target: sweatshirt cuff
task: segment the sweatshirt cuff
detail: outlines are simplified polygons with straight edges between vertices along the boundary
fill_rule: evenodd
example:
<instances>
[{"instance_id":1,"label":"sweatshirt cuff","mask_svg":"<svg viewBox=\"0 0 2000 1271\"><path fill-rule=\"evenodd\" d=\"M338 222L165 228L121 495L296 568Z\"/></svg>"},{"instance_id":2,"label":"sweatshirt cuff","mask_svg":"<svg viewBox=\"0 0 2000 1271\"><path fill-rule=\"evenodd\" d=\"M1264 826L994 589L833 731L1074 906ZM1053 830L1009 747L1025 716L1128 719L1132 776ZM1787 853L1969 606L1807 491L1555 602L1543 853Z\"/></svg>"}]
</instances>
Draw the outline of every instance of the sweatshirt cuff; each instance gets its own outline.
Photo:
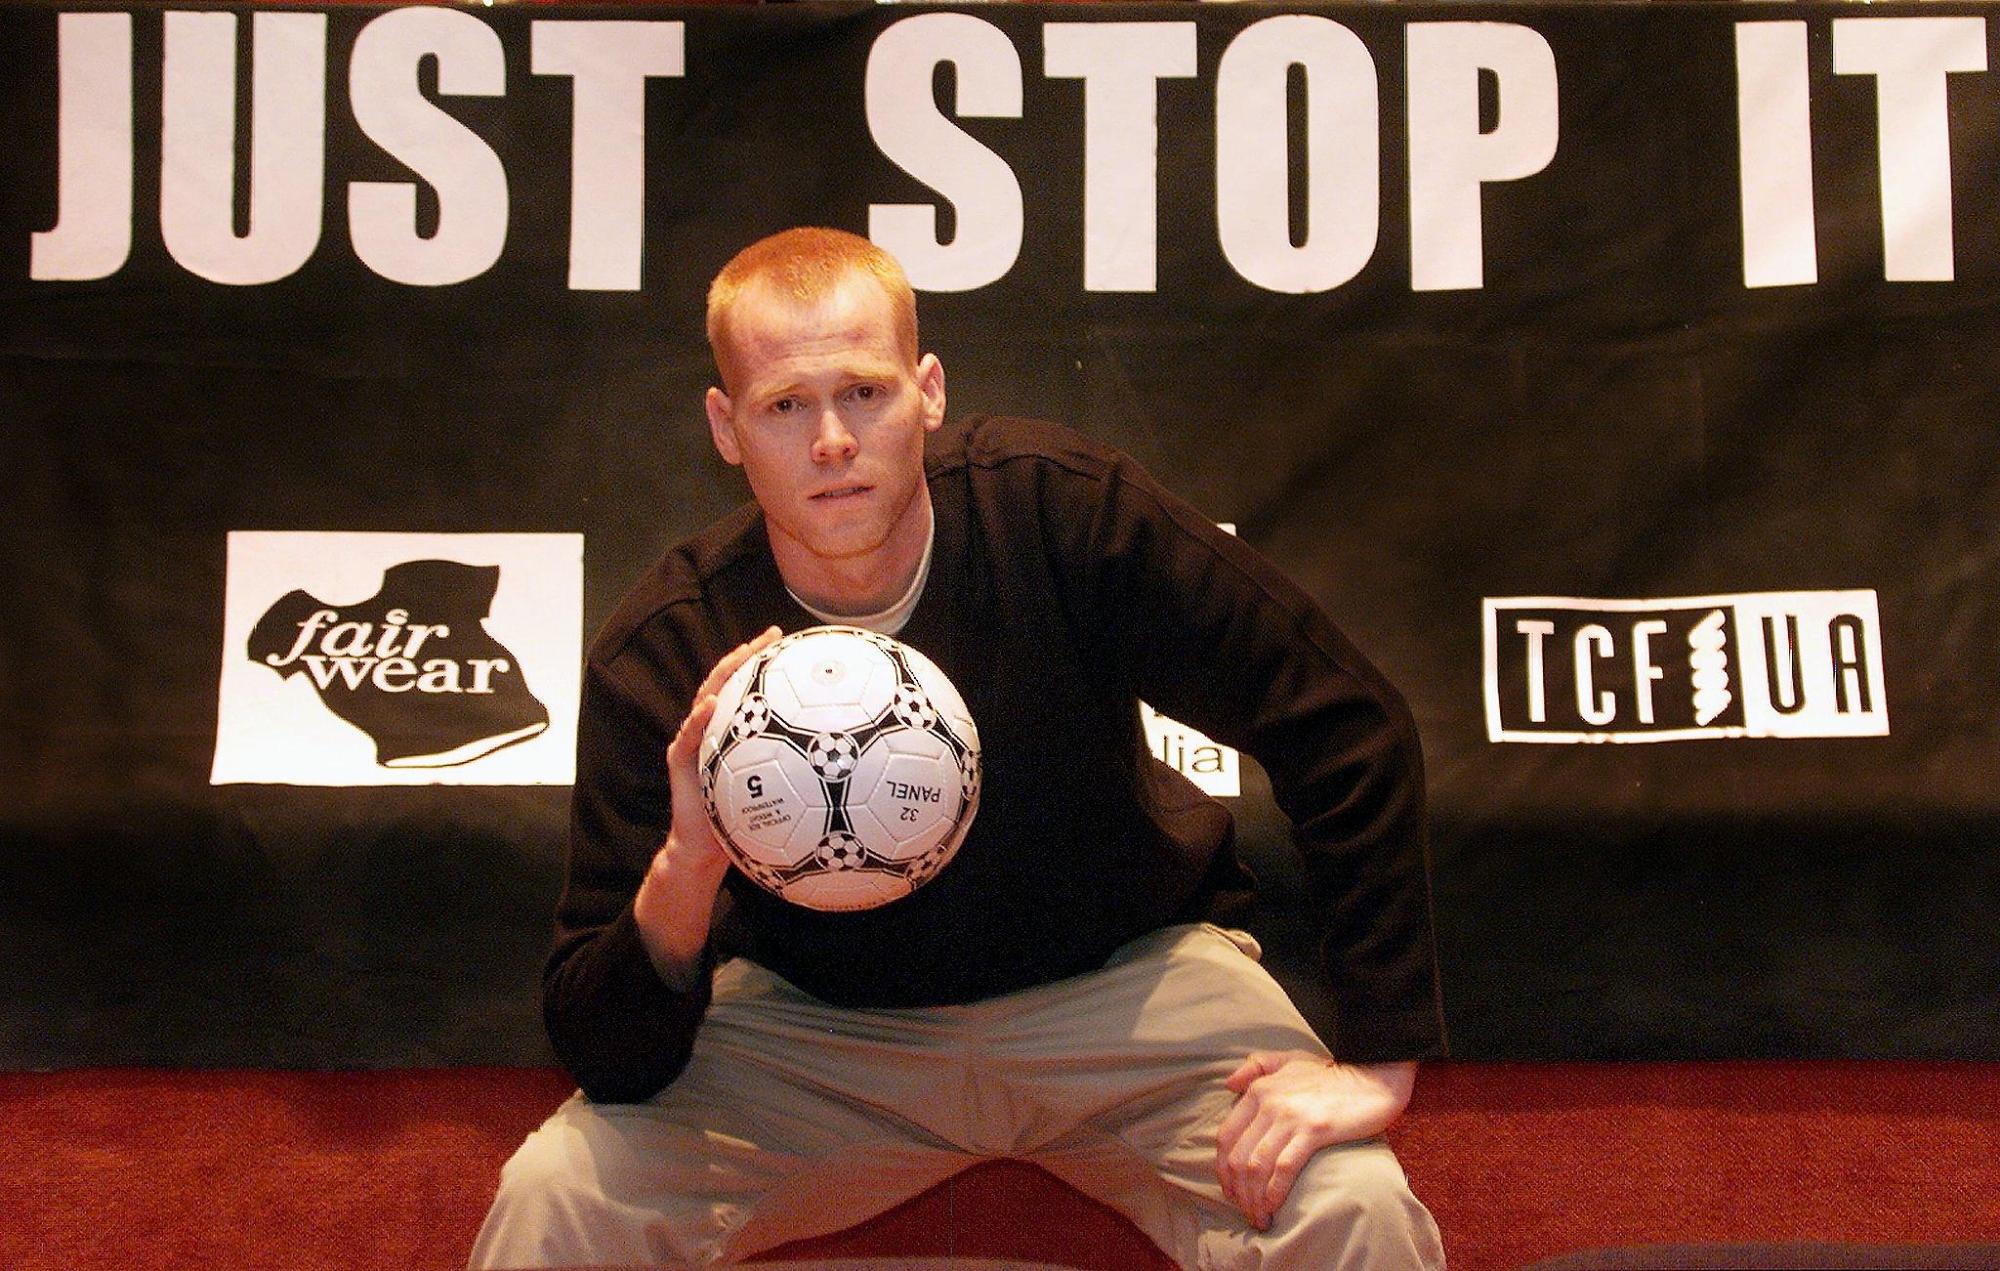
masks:
<instances>
[{"instance_id":1,"label":"sweatshirt cuff","mask_svg":"<svg viewBox=\"0 0 2000 1271\"><path fill-rule=\"evenodd\" d=\"M1339 1013L1330 1047L1336 1060L1350 1063L1378 1063L1445 1058L1448 1052L1446 1032L1441 1016L1436 1011L1420 1009L1407 1011L1357 1012L1343 1009Z\"/></svg>"},{"instance_id":2,"label":"sweatshirt cuff","mask_svg":"<svg viewBox=\"0 0 2000 1271\"><path fill-rule=\"evenodd\" d=\"M706 972L713 958L705 952L702 977L680 992L665 983L654 968L629 907L597 936L591 954L590 986L557 1011L553 999L545 1002L550 1034L564 1063L592 1103L633 1103L646 1101L673 1080L688 1061L694 1036L711 998Z\"/></svg>"},{"instance_id":3,"label":"sweatshirt cuff","mask_svg":"<svg viewBox=\"0 0 2000 1271\"><path fill-rule=\"evenodd\" d=\"M705 946L696 964L681 977L664 976L653 960L638 926L633 907L629 903L604 933L605 954L618 969L618 978L627 981L626 992L635 997L657 996L659 1008L671 1011L684 999L695 996L705 1007L708 996L708 982L716 961L711 948Z\"/></svg>"}]
</instances>

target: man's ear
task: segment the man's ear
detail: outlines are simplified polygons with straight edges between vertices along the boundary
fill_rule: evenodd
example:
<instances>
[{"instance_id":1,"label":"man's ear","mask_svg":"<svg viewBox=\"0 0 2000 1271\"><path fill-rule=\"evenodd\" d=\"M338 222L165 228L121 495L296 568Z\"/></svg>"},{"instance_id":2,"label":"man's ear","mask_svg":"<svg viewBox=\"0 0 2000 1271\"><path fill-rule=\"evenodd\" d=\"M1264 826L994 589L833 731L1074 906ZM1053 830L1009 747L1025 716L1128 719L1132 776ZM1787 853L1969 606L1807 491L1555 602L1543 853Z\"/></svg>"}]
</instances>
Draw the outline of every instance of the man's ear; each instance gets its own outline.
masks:
<instances>
[{"instance_id":1,"label":"man's ear","mask_svg":"<svg viewBox=\"0 0 2000 1271\"><path fill-rule=\"evenodd\" d=\"M730 400L720 388L711 386L706 392L704 402L714 445L721 456L728 464L740 466L742 459L733 429L732 418L732 408Z\"/></svg>"},{"instance_id":2,"label":"man's ear","mask_svg":"<svg viewBox=\"0 0 2000 1271\"><path fill-rule=\"evenodd\" d=\"M924 406L923 424L926 431L936 431L945 419L946 397L944 372L940 360L933 354L925 354L920 358L917 368L917 381Z\"/></svg>"}]
</instances>

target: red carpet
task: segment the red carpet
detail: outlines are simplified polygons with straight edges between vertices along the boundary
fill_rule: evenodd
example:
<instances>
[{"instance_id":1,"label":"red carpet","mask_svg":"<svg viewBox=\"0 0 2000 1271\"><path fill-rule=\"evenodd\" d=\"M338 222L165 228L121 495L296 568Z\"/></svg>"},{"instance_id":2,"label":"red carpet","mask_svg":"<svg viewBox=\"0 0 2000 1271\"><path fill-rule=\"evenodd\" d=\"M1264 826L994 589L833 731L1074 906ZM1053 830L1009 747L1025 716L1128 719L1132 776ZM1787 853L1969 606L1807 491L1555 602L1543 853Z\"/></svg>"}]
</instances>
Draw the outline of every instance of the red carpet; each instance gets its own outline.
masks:
<instances>
[{"instance_id":1,"label":"red carpet","mask_svg":"<svg viewBox=\"0 0 2000 1271\"><path fill-rule=\"evenodd\" d=\"M1943 1243L2000 1239L2000 1064L1727 1063L1608 1065L1428 1065L1411 1112L1392 1135L1418 1192L1436 1212L1458 1271L1511 1267L1580 1248L1667 1243L1778 1241ZM0 1266L26 1271L163 1266L369 1270L460 1266L506 1156L571 1087L556 1071L472 1069L374 1073L111 1071L0 1075ZM782 1250L787 1257L980 1255L1119 1269L1169 1266L1121 1219L1025 1165L989 1163L854 1231Z\"/></svg>"}]
</instances>

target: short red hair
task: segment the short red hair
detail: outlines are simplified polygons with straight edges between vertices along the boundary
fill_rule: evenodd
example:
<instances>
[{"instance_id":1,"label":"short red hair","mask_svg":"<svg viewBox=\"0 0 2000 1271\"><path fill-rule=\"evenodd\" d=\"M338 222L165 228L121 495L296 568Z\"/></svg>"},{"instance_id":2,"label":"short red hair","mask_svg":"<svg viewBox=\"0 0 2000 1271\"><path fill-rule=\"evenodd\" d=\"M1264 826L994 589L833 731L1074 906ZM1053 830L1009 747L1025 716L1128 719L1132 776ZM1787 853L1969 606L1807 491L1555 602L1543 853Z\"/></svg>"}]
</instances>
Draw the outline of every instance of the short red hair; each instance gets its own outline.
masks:
<instances>
[{"instance_id":1,"label":"short red hair","mask_svg":"<svg viewBox=\"0 0 2000 1271\"><path fill-rule=\"evenodd\" d=\"M914 367L919 357L915 292L895 258L868 239L846 231L820 227L799 227L775 233L742 249L715 277L707 295L706 332L716 366L726 390L732 369L728 326L730 313L742 293L753 285L767 285L795 304L808 305L824 300L855 274L874 278L891 300L897 344L908 365Z\"/></svg>"}]
</instances>

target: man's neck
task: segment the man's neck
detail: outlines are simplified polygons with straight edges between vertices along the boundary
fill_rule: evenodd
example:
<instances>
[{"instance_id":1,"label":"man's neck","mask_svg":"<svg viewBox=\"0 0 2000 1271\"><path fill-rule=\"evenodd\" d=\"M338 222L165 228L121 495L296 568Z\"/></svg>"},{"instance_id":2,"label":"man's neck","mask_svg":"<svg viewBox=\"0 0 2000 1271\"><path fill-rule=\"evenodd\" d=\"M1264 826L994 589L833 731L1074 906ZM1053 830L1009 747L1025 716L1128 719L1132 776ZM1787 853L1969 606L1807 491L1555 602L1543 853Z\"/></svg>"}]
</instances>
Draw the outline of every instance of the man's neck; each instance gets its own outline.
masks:
<instances>
[{"instance_id":1,"label":"man's neck","mask_svg":"<svg viewBox=\"0 0 2000 1271\"><path fill-rule=\"evenodd\" d=\"M833 560L812 556L794 544L772 543L784 586L807 608L825 614L856 616L876 614L897 603L911 587L928 556L934 530L934 515L927 489L920 485L910 508L880 549L861 557Z\"/></svg>"}]
</instances>

